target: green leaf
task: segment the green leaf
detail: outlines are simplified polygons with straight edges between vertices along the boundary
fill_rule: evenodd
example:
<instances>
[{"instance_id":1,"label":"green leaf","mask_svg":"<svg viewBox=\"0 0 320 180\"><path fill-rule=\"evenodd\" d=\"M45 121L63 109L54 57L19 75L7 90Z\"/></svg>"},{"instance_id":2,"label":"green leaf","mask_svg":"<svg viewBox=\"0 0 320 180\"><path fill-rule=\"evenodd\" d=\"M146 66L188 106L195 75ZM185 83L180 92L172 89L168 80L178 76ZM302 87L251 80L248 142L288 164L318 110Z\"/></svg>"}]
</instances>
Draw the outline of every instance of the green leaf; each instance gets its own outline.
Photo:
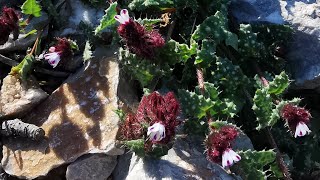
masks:
<instances>
[{"instance_id":1,"label":"green leaf","mask_svg":"<svg viewBox=\"0 0 320 180\"><path fill-rule=\"evenodd\" d=\"M21 7L22 11L22 13L28 15L32 15L36 17L40 17L41 15L41 7L37 1L35 0L26 0Z\"/></svg>"},{"instance_id":2,"label":"green leaf","mask_svg":"<svg viewBox=\"0 0 320 180\"><path fill-rule=\"evenodd\" d=\"M189 116L195 117L200 119L206 115L206 112L209 112L210 108L212 108L213 107L215 103L208 98L206 98L202 95L199 95L194 92L191 92L186 90L180 89L179 91L178 89L178 94L180 102L183 108L182 108L185 114Z\"/></svg>"},{"instance_id":3,"label":"green leaf","mask_svg":"<svg viewBox=\"0 0 320 180\"><path fill-rule=\"evenodd\" d=\"M268 92L269 94L273 94L278 95L283 93L283 91L284 91L288 88L289 84L289 78L287 74L284 71L280 73L280 75L275 76L275 78L269 83Z\"/></svg>"},{"instance_id":4,"label":"green leaf","mask_svg":"<svg viewBox=\"0 0 320 180\"><path fill-rule=\"evenodd\" d=\"M12 67L10 74L20 74L18 75L22 78L20 79L26 80L27 78L28 73L30 72L34 61L35 61L35 59L33 55L27 54L29 55L26 55L24 59L16 66Z\"/></svg>"},{"instance_id":5,"label":"green leaf","mask_svg":"<svg viewBox=\"0 0 320 180\"><path fill-rule=\"evenodd\" d=\"M117 2L115 2L111 4L110 5L105 11L105 14L100 21L100 24L96 27L95 31L95 35L96 35L102 31L102 30L115 24L116 22L116 21L114 17L116 14L117 16L116 5L117 7Z\"/></svg>"},{"instance_id":6,"label":"green leaf","mask_svg":"<svg viewBox=\"0 0 320 180\"><path fill-rule=\"evenodd\" d=\"M237 39L237 35L233 33L228 30L228 21L226 13L218 11L217 10L216 14L208 17L199 25L198 25L191 38L196 41L202 40L210 37L210 38L214 40L216 44L220 43L221 41L226 40L226 45L231 45L234 49L238 49Z\"/></svg>"},{"instance_id":7,"label":"green leaf","mask_svg":"<svg viewBox=\"0 0 320 180\"><path fill-rule=\"evenodd\" d=\"M268 126L271 126L275 124L278 119L277 118L271 119L270 116L272 115L273 111L273 104L272 99L270 95L267 91L268 91L267 88L262 88L264 89L257 89L254 97L253 100L254 103L252 108L254 111L256 115L258 123L258 127L255 129L260 130Z\"/></svg>"},{"instance_id":8,"label":"green leaf","mask_svg":"<svg viewBox=\"0 0 320 180\"><path fill-rule=\"evenodd\" d=\"M86 41L85 48L83 54L83 60L86 61L90 60L93 56L92 55L91 46L89 41Z\"/></svg>"},{"instance_id":9,"label":"green leaf","mask_svg":"<svg viewBox=\"0 0 320 180\"><path fill-rule=\"evenodd\" d=\"M173 1L171 0L132 0L128 7L132 10L142 11L148 8L155 7L159 9L160 9L167 6L173 5Z\"/></svg>"},{"instance_id":10,"label":"green leaf","mask_svg":"<svg viewBox=\"0 0 320 180\"><path fill-rule=\"evenodd\" d=\"M38 30L34 29L30 31L23 37L25 38L29 36L30 35L32 35L38 32L36 31Z\"/></svg>"},{"instance_id":11,"label":"green leaf","mask_svg":"<svg viewBox=\"0 0 320 180\"><path fill-rule=\"evenodd\" d=\"M257 33L254 33L250 24L240 24L239 37L239 51L243 57L252 57L257 58L261 57L260 51L263 51L264 47L263 44L259 43L257 39Z\"/></svg>"},{"instance_id":12,"label":"green leaf","mask_svg":"<svg viewBox=\"0 0 320 180\"><path fill-rule=\"evenodd\" d=\"M159 57L161 61L166 62L170 64L175 64L181 62L185 63L192 55L196 54L196 43L191 44L190 48L187 44L180 44L180 43L172 39L168 41L164 47L159 50L160 52L160 53Z\"/></svg>"},{"instance_id":13,"label":"green leaf","mask_svg":"<svg viewBox=\"0 0 320 180\"><path fill-rule=\"evenodd\" d=\"M138 140L134 140L124 141L124 145L131 150L135 152L138 156L143 157L145 156L144 145L144 139L136 139Z\"/></svg>"},{"instance_id":14,"label":"green leaf","mask_svg":"<svg viewBox=\"0 0 320 180\"><path fill-rule=\"evenodd\" d=\"M198 49L197 51L197 55L195 59L195 64L200 64L202 68L203 67L208 67L212 61L215 61L216 57L215 53L216 51L216 43L214 41L206 39L205 38L202 42L201 49Z\"/></svg>"},{"instance_id":15,"label":"green leaf","mask_svg":"<svg viewBox=\"0 0 320 180\"><path fill-rule=\"evenodd\" d=\"M274 161L276 157L276 153L271 150L265 151L246 150L248 151L241 151L237 153L241 156L241 160L236 164L241 168L241 174L240 174L243 179L254 180L263 180L267 179L267 174L263 171L264 167L268 165Z\"/></svg>"}]
</instances>

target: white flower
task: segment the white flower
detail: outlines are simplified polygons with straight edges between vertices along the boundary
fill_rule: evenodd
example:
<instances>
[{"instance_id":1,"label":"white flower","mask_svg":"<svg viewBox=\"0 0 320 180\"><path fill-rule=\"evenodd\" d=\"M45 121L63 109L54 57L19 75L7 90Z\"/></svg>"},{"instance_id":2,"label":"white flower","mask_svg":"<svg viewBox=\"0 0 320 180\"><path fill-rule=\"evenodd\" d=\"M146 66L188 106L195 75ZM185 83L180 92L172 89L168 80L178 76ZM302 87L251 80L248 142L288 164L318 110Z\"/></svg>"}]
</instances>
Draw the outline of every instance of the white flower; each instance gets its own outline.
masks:
<instances>
[{"instance_id":1,"label":"white flower","mask_svg":"<svg viewBox=\"0 0 320 180\"><path fill-rule=\"evenodd\" d=\"M60 60L60 55L56 52L51 52L53 53L48 53L44 55L44 58L49 61L48 62L54 69L58 64Z\"/></svg>"},{"instance_id":2,"label":"white flower","mask_svg":"<svg viewBox=\"0 0 320 180\"><path fill-rule=\"evenodd\" d=\"M304 122L299 122L297 126L296 125L295 138L299 136L300 137L305 136L305 135L310 133L311 132L308 127Z\"/></svg>"},{"instance_id":3,"label":"white flower","mask_svg":"<svg viewBox=\"0 0 320 180\"><path fill-rule=\"evenodd\" d=\"M222 165L224 168L230 166L231 166L235 163L241 160L241 159L240 155L239 155L231 149L229 148L227 149L223 152L222 159Z\"/></svg>"},{"instance_id":4,"label":"white flower","mask_svg":"<svg viewBox=\"0 0 320 180\"><path fill-rule=\"evenodd\" d=\"M128 12L128 10L126 9L122 9L120 13L120 15L116 15L114 18L119 22L122 24L127 24L125 23L129 22L130 18Z\"/></svg>"},{"instance_id":5,"label":"white flower","mask_svg":"<svg viewBox=\"0 0 320 180\"><path fill-rule=\"evenodd\" d=\"M152 126L148 127L148 131L147 134L149 136L150 140L155 141L161 141L164 137L165 139L165 129L164 125L163 125L159 123L154 123Z\"/></svg>"}]
</instances>

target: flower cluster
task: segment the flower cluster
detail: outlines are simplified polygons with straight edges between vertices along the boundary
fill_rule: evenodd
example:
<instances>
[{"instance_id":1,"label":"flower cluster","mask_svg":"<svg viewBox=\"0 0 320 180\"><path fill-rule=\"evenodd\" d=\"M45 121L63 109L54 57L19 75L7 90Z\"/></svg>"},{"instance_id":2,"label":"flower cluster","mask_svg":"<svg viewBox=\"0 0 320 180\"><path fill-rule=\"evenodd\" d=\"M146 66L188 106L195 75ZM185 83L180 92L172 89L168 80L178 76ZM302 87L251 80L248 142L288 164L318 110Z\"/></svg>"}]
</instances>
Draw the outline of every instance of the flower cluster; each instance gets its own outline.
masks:
<instances>
[{"instance_id":1,"label":"flower cluster","mask_svg":"<svg viewBox=\"0 0 320 180\"><path fill-rule=\"evenodd\" d=\"M57 38L58 43L56 45L49 48L49 52L45 54L44 53L44 57L48 62L54 68L58 65L61 60L64 61L72 57L73 53L70 41L66 38Z\"/></svg>"},{"instance_id":2,"label":"flower cluster","mask_svg":"<svg viewBox=\"0 0 320 180\"><path fill-rule=\"evenodd\" d=\"M295 106L291 104L287 104L282 108L281 113L281 117L286 121L286 125L288 126L291 131L291 132L295 132L294 135L295 138L305 136L305 135L310 133L311 132L306 124L309 123L311 115L308 111L303 108Z\"/></svg>"},{"instance_id":3,"label":"flower cluster","mask_svg":"<svg viewBox=\"0 0 320 180\"><path fill-rule=\"evenodd\" d=\"M154 92L149 95L143 97L140 103L136 115L129 114L124 122L120 127L120 133L122 134L122 138L126 140L138 139L142 137L145 132L143 127L149 125L147 132L147 139L149 143L156 144L166 144L171 141L175 134L175 127L180 123L176 120L179 112L179 104L177 100L174 96L174 93L170 92L163 96L158 92Z\"/></svg>"},{"instance_id":4,"label":"flower cluster","mask_svg":"<svg viewBox=\"0 0 320 180\"><path fill-rule=\"evenodd\" d=\"M19 29L18 23L19 19L19 15L18 14L14 9L5 7L2 10L2 12L0 18L0 45L2 45L7 42L8 39L11 32L18 31Z\"/></svg>"},{"instance_id":5,"label":"flower cluster","mask_svg":"<svg viewBox=\"0 0 320 180\"><path fill-rule=\"evenodd\" d=\"M136 54L141 57L149 59L153 59L155 55L155 49L164 46L165 42L163 38L159 33L159 32L155 30L147 31L144 26L141 25L130 18L127 10L126 9L122 9L120 13L120 15L116 15L115 18L119 23L120 21L120 25L117 30L118 34L124 39L128 48L131 52Z\"/></svg>"},{"instance_id":6,"label":"flower cluster","mask_svg":"<svg viewBox=\"0 0 320 180\"><path fill-rule=\"evenodd\" d=\"M232 150L232 143L236 138L238 136L238 132L235 127L226 125L222 127L218 130L213 130L206 140L207 156L208 159L213 162L217 163L221 163L224 168L228 167L241 160L241 157L236 153Z\"/></svg>"}]
</instances>

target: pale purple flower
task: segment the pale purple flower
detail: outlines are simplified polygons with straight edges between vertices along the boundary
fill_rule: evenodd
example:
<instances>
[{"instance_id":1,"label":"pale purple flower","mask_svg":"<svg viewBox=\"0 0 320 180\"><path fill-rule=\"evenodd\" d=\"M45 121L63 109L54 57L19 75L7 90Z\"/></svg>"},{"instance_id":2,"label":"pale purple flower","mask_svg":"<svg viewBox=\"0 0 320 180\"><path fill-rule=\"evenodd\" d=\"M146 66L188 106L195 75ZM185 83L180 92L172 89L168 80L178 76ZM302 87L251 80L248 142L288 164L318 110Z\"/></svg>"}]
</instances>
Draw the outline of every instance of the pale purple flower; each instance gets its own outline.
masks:
<instances>
[{"instance_id":1,"label":"pale purple flower","mask_svg":"<svg viewBox=\"0 0 320 180\"><path fill-rule=\"evenodd\" d=\"M160 123L154 123L152 126L148 127L148 130L147 135L151 141L161 141L164 137L165 139L165 126Z\"/></svg>"},{"instance_id":2,"label":"pale purple flower","mask_svg":"<svg viewBox=\"0 0 320 180\"><path fill-rule=\"evenodd\" d=\"M48 53L44 55L44 58L49 61L47 62L54 68L57 66L61 59L59 53L57 52L50 52L52 53Z\"/></svg>"},{"instance_id":3,"label":"pale purple flower","mask_svg":"<svg viewBox=\"0 0 320 180\"><path fill-rule=\"evenodd\" d=\"M297 125L296 127L295 134L295 138L298 137L300 137L305 136L305 135L310 133L311 132L309 128L308 127L304 122L300 121Z\"/></svg>"},{"instance_id":4,"label":"pale purple flower","mask_svg":"<svg viewBox=\"0 0 320 180\"><path fill-rule=\"evenodd\" d=\"M230 148L229 148L225 150L222 155L222 165L225 169L225 167L229 167L233 165L235 163L241 160L241 159L240 155L239 155Z\"/></svg>"},{"instance_id":5,"label":"pale purple flower","mask_svg":"<svg viewBox=\"0 0 320 180\"><path fill-rule=\"evenodd\" d=\"M121 24L125 24L129 22L130 20L129 13L128 15L128 11L127 9L123 9L120 11L120 15L116 15L114 18Z\"/></svg>"}]
</instances>

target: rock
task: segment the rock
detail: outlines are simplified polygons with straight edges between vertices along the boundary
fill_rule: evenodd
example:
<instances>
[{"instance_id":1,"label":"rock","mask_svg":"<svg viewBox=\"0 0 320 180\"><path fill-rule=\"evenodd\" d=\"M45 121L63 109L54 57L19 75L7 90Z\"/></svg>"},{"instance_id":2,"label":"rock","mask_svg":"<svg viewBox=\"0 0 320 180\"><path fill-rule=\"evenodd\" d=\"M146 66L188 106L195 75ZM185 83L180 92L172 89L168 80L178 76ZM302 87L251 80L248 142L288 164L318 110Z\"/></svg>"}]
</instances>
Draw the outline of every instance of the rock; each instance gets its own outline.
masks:
<instances>
[{"instance_id":1,"label":"rock","mask_svg":"<svg viewBox=\"0 0 320 180\"><path fill-rule=\"evenodd\" d=\"M63 68L68 71L73 72L75 71L83 65L83 55L76 55L78 56L74 56L71 60L67 61L64 67Z\"/></svg>"},{"instance_id":2,"label":"rock","mask_svg":"<svg viewBox=\"0 0 320 180\"><path fill-rule=\"evenodd\" d=\"M66 179L69 180L106 180L111 174L117 163L117 156L110 156L103 154L89 154L91 155L86 155L83 157L81 157L70 165L68 166L66 174Z\"/></svg>"},{"instance_id":3,"label":"rock","mask_svg":"<svg viewBox=\"0 0 320 180\"><path fill-rule=\"evenodd\" d=\"M320 0L301 0L297 1L293 0L238 0L233 2L232 1L231 10L233 15L241 22L249 22L254 23L263 21L280 24L289 24L296 32L294 33L293 42L289 43L287 58L289 68L292 74L294 75L296 88L303 89L314 89L320 87L320 42Z\"/></svg>"},{"instance_id":4,"label":"rock","mask_svg":"<svg viewBox=\"0 0 320 180\"><path fill-rule=\"evenodd\" d=\"M21 81L18 76L11 75L7 75L3 80L3 82L0 93L0 107L1 119L6 118L20 118L22 117L37 105L43 101L48 96L47 93L42 90L38 85L36 81L31 78L27 81Z\"/></svg>"},{"instance_id":5,"label":"rock","mask_svg":"<svg viewBox=\"0 0 320 180\"><path fill-rule=\"evenodd\" d=\"M119 107L119 104L137 101L131 88L125 86L129 85L128 81L121 80L120 70L113 49L103 49L94 54L94 59L90 60L89 65L84 67L71 77L62 85L45 101L29 115L23 121L34 124L44 129L47 139L40 142L32 142L18 138L14 139L9 139L4 142L3 153L4 155L2 161L4 170L9 174L22 178L26 178L30 179L45 175L52 169L61 165L75 161L79 157L88 153L104 153L108 155L118 155L123 153L123 150L116 147L116 137L118 129L119 118L115 112Z\"/></svg>"},{"instance_id":6,"label":"rock","mask_svg":"<svg viewBox=\"0 0 320 180\"><path fill-rule=\"evenodd\" d=\"M229 174L220 166L216 164L209 162L206 158L203 147L203 138L195 137L179 137L175 142L173 148L169 150L167 155L163 156L161 159L143 158L145 159L140 158L134 154L130 153L120 156L117 167L113 173L113 180L136 179L142 180L159 179L173 179L178 180L193 179L230 180L240 179L239 178Z\"/></svg>"},{"instance_id":7,"label":"rock","mask_svg":"<svg viewBox=\"0 0 320 180\"><path fill-rule=\"evenodd\" d=\"M37 37L37 33L35 34L30 35L26 37L26 34L32 30L37 29L37 30L41 30L45 25L49 23L49 19L47 14L42 11L42 15L38 18L33 18L30 22L28 26L26 26L25 31L27 33L20 33L18 39L14 41L13 39L13 35L12 34L10 35L8 40L5 44L1 45L0 46L0 53L2 54L11 52L16 51L26 51L28 47L34 46L33 45ZM48 33L48 27L46 27L43 32L42 35L42 37L46 37Z\"/></svg>"}]
</instances>

